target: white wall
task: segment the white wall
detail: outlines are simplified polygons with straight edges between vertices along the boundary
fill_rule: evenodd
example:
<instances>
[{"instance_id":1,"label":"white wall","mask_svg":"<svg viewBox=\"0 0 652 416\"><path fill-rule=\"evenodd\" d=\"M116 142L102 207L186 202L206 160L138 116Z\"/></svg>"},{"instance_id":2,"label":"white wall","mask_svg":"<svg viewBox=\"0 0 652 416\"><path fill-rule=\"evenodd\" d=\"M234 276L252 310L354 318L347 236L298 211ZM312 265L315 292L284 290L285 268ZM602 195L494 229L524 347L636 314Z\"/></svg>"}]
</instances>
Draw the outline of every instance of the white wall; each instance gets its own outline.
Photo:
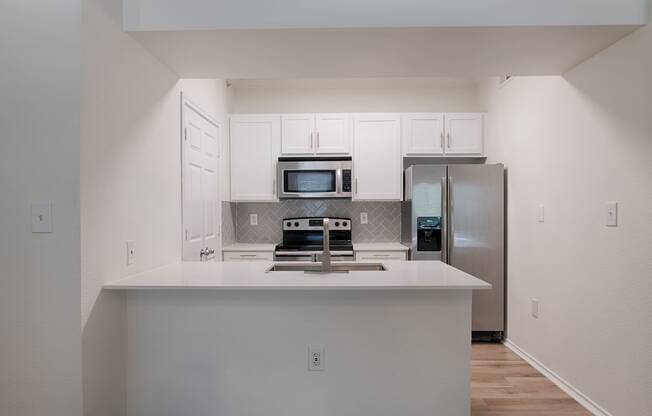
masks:
<instances>
[{"instance_id":1,"label":"white wall","mask_svg":"<svg viewBox=\"0 0 652 416\"><path fill-rule=\"evenodd\" d=\"M79 298L80 294L79 181L79 86L80 78L79 61L79 0L0 2L0 9L0 142L0 414L4 416L29 416L33 415L70 416L81 415L81 340ZM53 234L32 234L30 230L30 205L31 201L53 201Z\"/></svg>"},{"instance_id":2,"label":"white wall","mask_svg":"<svg viewBox=\"0 0 652 416\"><path fill-rule=\"evenodd\" d=\"M181 256L181 145L180 140L181 90L218 121L224 121L228 106L228 95L223 81L207 80L180 81L175 73L153 57L139 44L121 30L121 0L89 0L82 5L82 76L81 163L82 319L83 339L84 413L90 416L118 416L126 412L126 315L124 294L101 291L104 282L180 260ZM126 263L126 240L135 240L136 262L129 267Z\"/></svg>"},{"instance_id":3,"label":"white wall","mask_svg":"<svg viewBox=\"0 0 652 416\"><path fill-rule=\"evenodd\" d=\"M614 416L638 416L651 413L652 404L652 244L652 27L645 27L561 77L516 78L499 90L495 79L483 84L489 112L488 162L506 162L508 172L508 338L560 376ZM606 201L619 201L619 228L605 228L605 205ZM530 298L540 298L540 319L530 317ZM545 223L537 223L536 214L539 203L545 205Z\"/></svg>"},{"instance_id":4,"label":"white wall","mask_svg":"<svg viewBox=\"0 0 652 416\"><path fill-rule=\"evenodd\" d=\"M234 81L233 113L326 112L409 111L482 111L484 103L478 98L476 84L471 80L442 78L418 79L337 79L270 81Z\"/></svg>"}]
</instances>

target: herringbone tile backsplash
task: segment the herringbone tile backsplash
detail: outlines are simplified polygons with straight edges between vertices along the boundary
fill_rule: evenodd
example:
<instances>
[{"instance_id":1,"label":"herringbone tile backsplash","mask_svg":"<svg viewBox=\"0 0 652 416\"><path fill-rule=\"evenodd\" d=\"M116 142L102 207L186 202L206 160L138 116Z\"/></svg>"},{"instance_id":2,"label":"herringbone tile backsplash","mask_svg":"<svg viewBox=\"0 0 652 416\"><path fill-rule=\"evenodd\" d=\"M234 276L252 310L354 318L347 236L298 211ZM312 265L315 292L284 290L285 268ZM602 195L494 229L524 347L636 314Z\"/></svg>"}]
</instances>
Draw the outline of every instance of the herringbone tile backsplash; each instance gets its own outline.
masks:
<instances>
[{"instance_id":1,"label":"herringbone tile backsplash","mask_svg":"<svg viewBox=\"0 0 652 416\"><path fill-rule=\"evenodd\" d=\"M282 239L282 219L290 217L331 216L352 218L352 237L354 242L400 242L400 202L355 202L344 200L312 200L308 201L288 200L276 203L245 203L229 204L230 208L226 210L223 204L223 236L227 236L226 226L232 221L224 216L233 216L233 207L235 207L235 240L240 243L279 243ZM258 215L258 226L250 226L250 216L253 212ZM360 212L368 212L368 224L362 225L360 219Z\"/></svg>"}]
</instances>

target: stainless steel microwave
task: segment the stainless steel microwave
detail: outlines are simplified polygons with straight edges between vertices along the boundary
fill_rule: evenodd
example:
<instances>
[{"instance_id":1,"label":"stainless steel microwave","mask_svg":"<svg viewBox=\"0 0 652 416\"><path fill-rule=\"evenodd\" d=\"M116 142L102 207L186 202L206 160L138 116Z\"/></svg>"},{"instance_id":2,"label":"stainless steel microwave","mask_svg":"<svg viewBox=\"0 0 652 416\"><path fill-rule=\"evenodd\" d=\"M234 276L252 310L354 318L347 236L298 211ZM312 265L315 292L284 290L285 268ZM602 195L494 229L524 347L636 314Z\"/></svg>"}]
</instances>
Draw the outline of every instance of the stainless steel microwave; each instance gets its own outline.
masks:
<instances>
[{"instance_id":1,"label":"stainless steel microwave","mask_svg":"<svg viewBox=\"0 0 652 416\"><path fill-rule=\"evenodd\" d=\"M352 198L352 184L351 180L352 164L351 158L314 158L290 158L284 157L278 159L277 172L278 194L280 199L329 198Z\"/></svg>"}]
</instances>

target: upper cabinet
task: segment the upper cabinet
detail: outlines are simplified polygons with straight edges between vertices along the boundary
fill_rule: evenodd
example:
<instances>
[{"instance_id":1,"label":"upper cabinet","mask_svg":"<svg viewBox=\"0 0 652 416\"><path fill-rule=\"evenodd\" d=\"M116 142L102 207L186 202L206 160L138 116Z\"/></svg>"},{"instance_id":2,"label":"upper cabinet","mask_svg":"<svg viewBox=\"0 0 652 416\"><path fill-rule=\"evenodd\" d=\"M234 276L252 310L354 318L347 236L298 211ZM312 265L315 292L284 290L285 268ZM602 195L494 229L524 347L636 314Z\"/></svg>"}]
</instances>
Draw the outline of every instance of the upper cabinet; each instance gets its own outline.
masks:
<instances>
[{"instance_id":1,"label":"upper cabinet","mask_svg":"<svg viewBox=\"0 0 652 416\"><path fill-rule=\"evenodd\" d=\"M316 114L316 154L350 155L351 151L351 141L352 119L349 114Z\"/></svg>"},{"instance_id":2,"label":"upper cabinet","mask_svg":"<svg viewBox=\"0 0 652 416\"><path fill-rule=\"evenodd\" d=\"M402 143L404 156L462 156L473 157L484 156L484 113L411 113L402 115Z\"/></svg>"},{"instance_id":3,"label":"upper cabinet","mask_svg":"<svg viewBox=\"0 0 652 416\"><path fill-rule=\"evenodd\" d=\"M446 139L445 154L450 155L474 156L483 155L484 149L484 114L480 113L447 113L445 116L445 135Z\"/></svg>"},{"instance_id":4,"label":"upper cabinet","mask_svg":"<svg viewBox=\"0 0 652 416\"><path fill-rule=\"evenodd\" d=\"M230 117L231 189L231 201L277 201L276 170L276 165L279 154L280 135L281 129L279 116L269 115L239 115Z\"/></svg>"},{"instance_id":5,"label":"upper cabinet","mask_svg":"<svg viewBox=\"0 0 652 416\"><path fill-rule=\"evenodd\" d=\"M403 152L404 156L440 156L444 154L444 113L412 113L402 115L402 130Z\"/></svg>"},{"instance_id":6,"label":"upper cabinet","mask_svg":"<svg viewBox=\"0 0 652 416\"><path fill-rule=\"evenodd\" d=\"M281 153L284 155L300 155L313 154L315 151L315 114L288 114L281 116Z\"/></svg>"},{"instance_id":7,"label":"upper cabinet","mask_svg":"<svg viewBox=\"0 0 652 416\"><path fill-rule=\"evenodd\" d=\"M353 200L382 200L389 201L402 199L402 179L401 134L401 119L399 114L375 114L354 115L353 139L354 143L353 168L354 182L353 186Z\"/></svg>"},{"instance_id":8,"label":"upper cabinet","mask_svg":"<svg viewBox=\"0 0 652 416\"><path fill-rule=\"evenodd\" d=\"M334 155L345 156L351 154L351 116L347 114L283 114L281 118L281 153L285 156L291 156L314 155L319 156Z\"/></svg>"}]
</instances>

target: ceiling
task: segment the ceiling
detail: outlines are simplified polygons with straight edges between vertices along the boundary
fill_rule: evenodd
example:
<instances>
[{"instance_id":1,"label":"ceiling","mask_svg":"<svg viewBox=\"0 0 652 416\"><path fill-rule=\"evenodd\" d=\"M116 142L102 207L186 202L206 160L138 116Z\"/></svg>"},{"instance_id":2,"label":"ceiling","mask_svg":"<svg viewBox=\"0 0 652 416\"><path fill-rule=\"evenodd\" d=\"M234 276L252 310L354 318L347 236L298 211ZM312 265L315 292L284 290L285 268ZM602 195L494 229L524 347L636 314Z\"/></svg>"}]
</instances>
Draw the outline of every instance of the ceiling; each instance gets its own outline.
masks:
<instances>
[{"instance_id":1,"label":"ceiling","mask_svg":"<svg viewBox=\"0 0 652 416\"><path fill-rule=\"evenodd\" d=\"M127 30L202 30L247 29L330 28L452 27L562 26L619 25L647 24L648 0L399 0L330 0L326 1L280 0L123 0L124 26Z\"/></svg>"},{"instance_id":2,"label":"ceiling","mask_svg":"<svg viewBox=\"0 0 652 416\"><path fill-rule=\"evenodd\" d=\"M308 29L219 30L197 31L146 31L129 33L154 55L184 78L263 79L389 77L462 77L476 79L507 74L518 75L560 75L635 30L639 26L620 26L493 27L471 28L444 27L428 28Z\"/></svg>"}]
</instances>

